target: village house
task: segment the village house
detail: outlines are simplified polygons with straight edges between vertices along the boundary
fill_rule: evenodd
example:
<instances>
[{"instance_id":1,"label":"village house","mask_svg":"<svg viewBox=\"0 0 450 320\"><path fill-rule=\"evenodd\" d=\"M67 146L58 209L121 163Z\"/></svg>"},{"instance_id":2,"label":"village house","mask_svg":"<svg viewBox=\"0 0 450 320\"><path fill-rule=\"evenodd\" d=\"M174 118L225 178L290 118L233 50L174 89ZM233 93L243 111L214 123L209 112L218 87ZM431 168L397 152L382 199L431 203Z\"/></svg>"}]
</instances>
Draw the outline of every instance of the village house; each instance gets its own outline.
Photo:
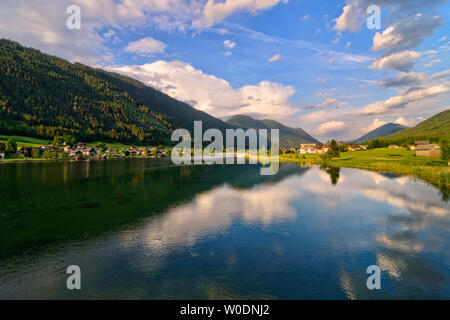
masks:
<instances>
[{"instance_id":1,"label":"village house","mask_svg":"<svg viewBox=\"0 0 450 320\"><path fill-rule=\"evenodd\" d=\"M400 146L396 145L391 145L390 144L389 149L397 149L402 148Z\"/></svg>"},{"instance_id":2,"label":"village house","mask_svg":"<svg viewBox=\"0 0 450 320\"><path fill-rule=\"evenodd\" d=\"M429 141L416 141L415 144L416 146L423 145L430 145Z\"/></svg>"},{"instance_id":3,"label":"village house","mask_svg":"<svg viewBox=\"0 0 450 320\"><path fill-rule=\"evenodd\" d=\"M85 149L87 145L86 144L86 143L81 142L77 144L77 148L80 149Z\"/></svg>"},{"instance_id":4,"label":"village house","mask_svg":"<svg viewBox=\"0 0 450 320\"><path fill-rule=\"evenodd\" d=\"M417 145L416 150L415 148L416 154L416 156L427 157L440 157L441 155L441 149L439 145L433 144L430 144L426 145Z\"/></svg>"},{"instance_id":5,"label":"village house","mask_svg":"<svg viewBox=\"0 0 450 320\"><path fill-rule=\"evenodd\" d=\"M65 146L63 150L65 151L63 152L71 153L69 152L76 149L69 146Z\"/></svg>"},{"instance_id":6,"label":"village house","mask_svg":"<svg viewBox=\"0 0 450 320\"><path fill-rule=\"evenodd\" d=\"M301 144L300 147L300 153L303 154L315 154L317 152L316 149L316 144Z\"/></svg>"},{"instance_id":7,"label":"village house","mask_svg":"<svg viewBox=\"0 0 450 320\"><path fill-rule=\"evenodd\" d=\"M77 157L80 158L83 156L83 152L77 149L70 149L68 153L69 153L69 157L70 156L73 158Z\"/></svg>"},{"instance_id":8,"label":"village house","mask_svg":"<svg viewBox=\"0 0 450 320\"><path fill-rule=\"evenodd\" d=\"M414 144L410 144L412 145L408 145L408 148L413 151L417 150L416 149L416 145Z\"/></svg>"},{"instance_id":9,"label":"village house","mask_svg":"<svg viewBox=\"0 0 450 320\"><path fill-rule=\"evenodd\" d=\"M313 150L316 146L316 144L301 144L300 147L302 149L309 150Z\"/></svg>"},{"instance_id":10,"label":"village house","mask_svg":"<svg viewBox=\"0 0 450 320\"><path fill-rule=\"evenodd\" d=\"M51 145L47 145L45 146L41 146L41 149L45 150L43 151L48 151L57 150L57 148L55 146Z\"/></svg>"},{"instance_id":11,"label":"village house","mask_svg":"<svg viewBox=\"0 0 450 320\"><path fill-rule=\"evenodd\" d=\"M148 152L146 148L139 148L141 149L137 149L138 154L140 155L144 155L146 151Z\"/></svg>"},{"instance_id":12,"label":"village house","mask_svg":"<svg viewBox=\"0 0 450 320\"><path fill-rule=\"evenodd\" d=\"M93 157L97 156L98 153L97 152L95 148L88 148L83 151L83 155L87 157Z\"/></svg>"},{"instance_id":13,"label":"village house","mask_svg":"<svg viewBox=\"0 0 450 320\"><path fill-rule=\"evenodd\" d=\"M316 147L315 149L315 153L320 154L326 154L328 152L329 148L328 146L324 145L320 147Z\"/></svg>"},{"instance_id":14,"label":"village house","mask_svg":"<svg viewBox=\"0 0 450 320\"><path fill-rule=\"evenodd\" d=\"M362 150L361 146L359 145L350 145L347 147L348 151L357 151Z\"/></svg>"}]
</instances>

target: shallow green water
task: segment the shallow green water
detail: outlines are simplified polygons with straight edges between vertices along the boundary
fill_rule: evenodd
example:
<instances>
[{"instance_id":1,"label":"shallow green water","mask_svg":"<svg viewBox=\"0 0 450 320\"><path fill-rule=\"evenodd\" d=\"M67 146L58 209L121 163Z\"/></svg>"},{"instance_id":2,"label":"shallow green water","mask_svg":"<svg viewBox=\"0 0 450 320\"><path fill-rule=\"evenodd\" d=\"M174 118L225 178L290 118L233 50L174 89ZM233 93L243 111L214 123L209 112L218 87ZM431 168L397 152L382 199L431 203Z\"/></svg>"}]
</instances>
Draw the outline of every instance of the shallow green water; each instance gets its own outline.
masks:
<instances>
[{"instance_id":1,"label":"shallow green water","mask_svg":"<svg viewBox=\"0 0 450 320\"><path fill-rule=\"evenodd\" d=\"M278 176L261 177L257 166L207 166L177 167L166 161L137 159L97 162L10 163L0 165L0 299L42 298L181 299L293 299L450 298L450 204L443 201L438 191L424 182L353 169L338 169L302 168L292 163L283 163ZM82 269L82 291L69 291L66 287L66 267L77 264ZM382 269L381 290L369 291L366 286L366 268L376 264Z\"/></svg>"}]
</instances>

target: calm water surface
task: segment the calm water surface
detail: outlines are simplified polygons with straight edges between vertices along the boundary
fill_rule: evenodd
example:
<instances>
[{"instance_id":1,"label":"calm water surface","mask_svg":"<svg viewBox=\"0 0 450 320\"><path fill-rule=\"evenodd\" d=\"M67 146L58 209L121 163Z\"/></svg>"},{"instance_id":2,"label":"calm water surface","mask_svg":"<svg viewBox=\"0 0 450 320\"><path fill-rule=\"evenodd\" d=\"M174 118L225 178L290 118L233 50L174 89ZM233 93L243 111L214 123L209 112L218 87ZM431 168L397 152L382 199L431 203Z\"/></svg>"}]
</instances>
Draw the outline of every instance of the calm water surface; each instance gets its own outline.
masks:
<instances>
[{"instance_id":1,"label":"calm water surface","mask_svg":"<svg viewBox=\"0 0 450 320\"><path fill-rule=\"evenodd\" d=\"M257 166L214 166L176 167L167 161L153 160L119 160L99 162L64 162L0 164L0 299L45 298L138 299L359 299L450 298L450 204L444 201L437 190L423 182L354 169L336 169L304 168L292 163L284 163L278 175L271 177L261 177ZM82 291L66 290L66 268L70 265L80 265L82 272ZM367 267L375 264L382 268L382 290L370 291L366 288Z\"/></svg>"}]
</instances>

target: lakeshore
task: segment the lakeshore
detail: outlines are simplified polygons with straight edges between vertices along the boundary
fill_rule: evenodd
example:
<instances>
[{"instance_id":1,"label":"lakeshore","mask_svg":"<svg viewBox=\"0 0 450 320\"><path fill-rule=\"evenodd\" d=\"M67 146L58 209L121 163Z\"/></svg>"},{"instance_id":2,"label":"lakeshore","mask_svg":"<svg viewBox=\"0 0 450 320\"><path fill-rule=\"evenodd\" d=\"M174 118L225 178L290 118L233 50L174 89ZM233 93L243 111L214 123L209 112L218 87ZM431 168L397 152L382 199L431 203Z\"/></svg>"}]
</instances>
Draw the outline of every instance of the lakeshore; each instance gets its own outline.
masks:
<instances>
[{"instance_id":1,"label":"lakeshore","mask_svg":"<svg viewBox=\"0 0 450 320\"><path fill-rule=\"evenodd\" d=\"M302 164L319 165L330 167L342 167L364 169L384 173L399 175L405 175L423 180L438 188L448 198L450 190L450 169L449 165L438 158L419 157L415 156L415 152L404 148L392 149L384 148L370 150L352 151L341 153L339 157L325 160L319 154L308 154L304 155L298 154L284 154L279 156L281 161L294 161Z\"/></svg>"},{"instance_id":2,"label":"lakeshore","mask_svg":"<svg viewBox=\"0 0 450 320\"><path fill-rule=\"evenodd\" d=\"M317 147L313 144L309 144L295 153L282 149L280 153L280 161L292 161L306 165L316 165L328 167L342 167L363 169L397 175L406 175L426 181L439 189L448 197L450 188L450 166L444 161L435 157L419 157L414 150L402 147L392 148L378 148L374 149L360 148L356 151L352 148L345 152L341 152L339 157L331 158L323 156L328 152L329 146ZM0 159L0 163L17 162L71 161L76 160L106 160L132 158L157 158L170 157L171 148L162 146L156 147L149 147L141 146L137 147L116 143L78 143L72 147L66 145L54 146L44 140L35 138L15 136L0 136L0 141L13 138L17 143L18 150L14 156ZM38 150L37 156L33 154L33 150ZM24 152L28 149L28 154ZM233 152L234 157L237 154Z\"/></svg>"},{"instance_id":3,"label":"lakeshore","mask_svg":"<svg viewBox=\"0 0 450 320\"><path fill-rule=\"evenodd\" d=\"M110 143L96 142L86 143L73 141L69 142L70 138L66 141L61 137L55 137L53 142L35 138L20 136L4 136L0 135L0 162L15 162L38 161L54 161L56 160L67 161L121 159L126 158L163 158L170 155L170 148L162 145L157 146L139 146L127 145L120 143ZM9 142L9 153L5 150Z\"/></svg>"}]
</instances>

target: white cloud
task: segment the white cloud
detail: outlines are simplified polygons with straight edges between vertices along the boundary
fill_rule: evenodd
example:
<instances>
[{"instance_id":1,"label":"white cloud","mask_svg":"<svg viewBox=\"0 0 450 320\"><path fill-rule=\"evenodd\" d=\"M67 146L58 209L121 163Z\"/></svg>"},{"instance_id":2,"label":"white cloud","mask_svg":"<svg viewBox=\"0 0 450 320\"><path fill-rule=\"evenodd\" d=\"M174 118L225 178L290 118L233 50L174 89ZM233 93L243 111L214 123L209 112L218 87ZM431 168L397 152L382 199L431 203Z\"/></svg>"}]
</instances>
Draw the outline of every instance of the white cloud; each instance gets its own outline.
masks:
<instances>
[{"instance_id":1,"label":"white cloud","mask_svg":"<svg viewBox=\"0 0 450 320\"><path fill-rule=\"evenodd\" d=\"M405 88L394 96L388 99L374 102L359 109L349 105L344 108L328 108L316 109L315 106L303 108L303 111L310 109L314 111L294 117L302 128L312 132L315 136L323 141L332 138L338 138L344 140L350 140L360 136L388 122L395 122L410 127L414 125L419 121L425 120L435 114L448 109L448 106L437 103L450 98L450 70L445 70L434 74L420 73L402 74L406 77L394 77L396 86L400 87L402 81L414 79L419 82L409 83L415 87L409 87L405 83ZM330 134L324 134L316 129L320 125L332 121L339 122L343 122L347 125L341 130ZM367 82L367 80L363 80L351 78L346 78L347 80ZM374 118L373 115L383 115L383 118L379 117ZM320 96L329 98L324 93L320 93Z\"/></svg>"},{"instance_id":2,"label":"white cloud","mask_svg":"<svg viewBox=\"0 0 450 320\"><path fill-rule=\"evenodd\" d=\"M389 52L394 52L412 49L416 47L423 42L425 38L430 36L434 33L435 29L443 25L443 20L437 16L418 14L416 14L400 20L383 31L382 33L378 32L374 35L372 50L378 51L382 50L386 50Z\"/></svg>"},{"instance_id":3,"label":"white cloud","mask_svg":"<svg viewBox=\"0 0 450 320\"><path fill-rule=\"evenodd\" d=\"M209 113L214 116L223 118L238 114L248 114L257 117L265 117L280 120L285 119L296 112L288 100L295 92L293 87L267 81L263 81L256 85L248 85L235 89L227 81L205 73L184 62L178 61L169 62L163 61L158 61L150 64L118 67L110 70L133 77L175 98L188 103L198 109Z\"/></svg>"},{"instance_id":4,"label":"white cloud","mask_svg":"<svg viewBox=\"0 0 450 320\"><path fill-rule=\"evenodd\" d=\"M430 77L431 80L443 79L447 79L450 78L450 69L448 69L443 71L442 71L432 75Z\"/></svg>"},{"instance_id":5,"label":"white cloud","mask_svg":"<svg viewBox=\"0 0 450 320\"><path fill-rule=\"evenodd\" d=\"M126 47L125 51L128 52L139 53L137 54L145 55L157 53L164 53L164 52L167 47L167 45L160 41L152 38L151 37L148 37L132 42Z\"/></svg>"},{"instance_id":6,"label":"white cloud","mask_svg":"<svg viewBox=\"0 0 450 320\"><path fill-rule=\"evenodd\" d=\"M339 107L347 105L347 103L338 101L337 99L333 98L328 98L318 105L310 106L305 107L305 109L323 108L326 107ZM321 93L323 92L319 92L318 95L324 97L332 95L333 94L329 92Z\"/></svg>"},{"instance_id":7,"label":"white cloud","mask_svg":"<svg viewBox=\"0 0 450 320\"><path fill-rule=\"evenodd\" d=\"M366 11L369 6L373 4L380 6L382 10L390 8L390 16L405 16L410 14L420 8L421 10L432 9L446 2L446 0L407 0L409 1L401 0L377 0L375 4L372 0L347 0L342 12L340 16L335 21L334 29L338 31L342 31L346 30L354 32L359 31L366 20L367 15Z\"/></svg>"},{"instance_id":8,"label":"white cloud","mask_svg":"<svg viewBox=\"0 0 450 320\"><path fill-rule=\"evenodd\" d=\"M226 50L223 54L225 55L223 56L230 56L232 55L232 51L231 51L236 45L236 43L230 40L226 40L222 42Z\"/></svg>"},{"instance_id":9,"label":"white cloud","mask_svg":"<svg viewBox=\"0 0 450 320\"><path fill-rule=\"evenodd\" d=\"M40 0L33 1L19 0L2 0L0 6L0 38L7 38L19 42L23 45L39 49L47 53L63 57L72 61L77 61L89 64L94 64L101 60L109 60L109 53L103 43L102 37L94 29L101 24L92 21L92 13L82 11L82 28L79 30L69 30L66 26L66 20L68 16L66 12L67 7L72 4L76 4L80 5L80 1L60 0L62 1Z\"/></svg>"},{"instance_id":10,"label":"white cloud","mask_svg":"<svg viewBox=\"0 0 450 320\"><path fill-rule=\"evenodd\" d=\"M412 72L408 73L402 73L397 75L393 78L382 81L382 85L385 87L396 87L403 86L420 83L426 80L427 76L426 73L421 73Z\"/></svg>"},{"instance_id":11,"label":"white cloud","mask_svg":"<svg viewBox=\"0 0 450 320\"><path fill-rule=\"evenodd\" d=\"M329 122L323 123L319 125L318 130L321 134L333 132L337 132L345 128L346 126L344 122L340 121L331 121Z\"/></svg>"},{"instance_id":12,"label":"white cloud","mask_svg":"<svg viewBox=\"0 0 450 320\"><path fill-rule=\"evenodd\" d=\"M446 70L430 75L424 72L417 72L401 73L397 75L393 78L384 80L380 83L385 87L399 87L411 85L415 85L423 83L427 81L432 81L440 79L446 79L450 78L450 70Z\"/></svg>"},{"instance_id":13,"label":"white cloud","mask_svg":"<svg viewBox=\"0 0 450 320\"><path fill-rule=\"evenodd\" d=\"M443 61L439 59L435 59L431 61L430 62L425 64L424 66L427 68L434 66L434 65L442 62Z\"/></svg>"},{"instance_id":14,"label":"white cloud","mask_svg":"<svg viewBox=\"0 0 450 320\"><path fill-rule=\"evenodd\" d=\"M378 119L374 119L374 120L371 125L367 128L367 132L373 131L374 130L388 123L386 122Z\"/></svg>"},{"instance_id":15,"label":"white cloud","mask_svg":"<svg viewBox=\"0 0 450 320\"><path fill-rule=\"evenodd\" d=\"M398 117L394 122L394 123L409 127L413 126L414 122L414 121L409 120L409 121L407 120L403 117Z\"/></svg>"},{"instance_id":16,"label":"white cloud","mask_svg":"<svg viewBox=\"0 0 450 320\"><path fill-rule=\"evenodd\" d=\"M99 62L104 62L111 59L112 55L105 45L105 40L111 41L111 35L116 44L119 40L109 32L103 30L131 28L143 26L154 26L159 29L168 31L177 30L183 31L211 26L232 14L241 11L249 12L253 14L270 9L284 0L228 0L224 2L216 2L212 0L107 0L32 0L2 0L0 6L0 37L11 39L20 43L69 60L97 66ZM78 5L81 9L82 18L81 30L69 30L66 26L66 8L70 5Z\"/></svg>"},{"instance_id":17,"label":"white cloud","mask_svg":"<svg viewBox=\"0 0 450 320\"><path fill-rule=\"evenodd\" d=\"M201 16L193 24L199 27L210 27L218 22L223 20L234 13L238 11L247 11L254 14L258 13L258 12L270 9L277 5L281 2L286 4L288 0L226 0L223 2L217 2L214 0L209 0L203 8Z\"/></svg>"},{"instance_id":18,"label":"white cloud","mask_svg":"<svg viewBox=\"0 0 450 320\"><path fill-rule=\"evenodd\" d=\"M361 114L370 115L387 113L393 109L403 108L407 106L408 104L425 99L450 93L450 83L445 83L441 84L438 84L427 87L412 88L404 92L399 95L392 97L384 101L378 101L368 105L363 108L358 112Z\"/></svg>"},{"instance_id":19,"label":"white cloud","mask_svg":"<svg viewBox=\"0 0 450 320\"><path fill-rule=\"evenodd\" d=\"M328 98L334 95L334 91L336 91L336 88L332 88L330 89L329 89L325 91L321 91L317 93L317 96L320 97L324 98Z\"/></svg>"},{"instance_id":20,"label":"white cloud","mask_svg":"<svg viewBox=\"0 0 450 320\"><path fill-rule=\"evenodd\" d=\"M329 98L317 106L317 107L321 108L319 107L337 106L344 106L348 103L338 101L337 99L333 98Z\"/></svg>"},{"instance_id":21,"label":"white cloud","mask_svg":"<svg viewBox=\"0 0 450 320\"><path fill-rule=\"evenodd\" d=\"M421 56L422 54L418 52L412 51L404 51L402 52L394 53L390 55L381 57L374 61L370 67L370 68L375 69L390 69L400 71L407 71L413 67L415 60Z\"/></svg>"},{"instance_id":22,"label":"white cloud","mask_svg":"<svg viewBox=\"0 0 450 320\"><path fill-rule=\"evenodd\" d=\"M279 54L275 54L275 55L271 57L268 61L269 62L275 62L280 60L281 59L281 55Z\"/></svg>"},{"instance_id":23,"label":"white cloud","mask_svg":"<svg viewBox=\"0 0 450 320\"><path fill-rule=\"evenodd\" d=\"M233 49L236 45L236 43L231 41L232 40L225 40L223 43L225 47L229 49Z\"/></svg>"}]
</instances>

